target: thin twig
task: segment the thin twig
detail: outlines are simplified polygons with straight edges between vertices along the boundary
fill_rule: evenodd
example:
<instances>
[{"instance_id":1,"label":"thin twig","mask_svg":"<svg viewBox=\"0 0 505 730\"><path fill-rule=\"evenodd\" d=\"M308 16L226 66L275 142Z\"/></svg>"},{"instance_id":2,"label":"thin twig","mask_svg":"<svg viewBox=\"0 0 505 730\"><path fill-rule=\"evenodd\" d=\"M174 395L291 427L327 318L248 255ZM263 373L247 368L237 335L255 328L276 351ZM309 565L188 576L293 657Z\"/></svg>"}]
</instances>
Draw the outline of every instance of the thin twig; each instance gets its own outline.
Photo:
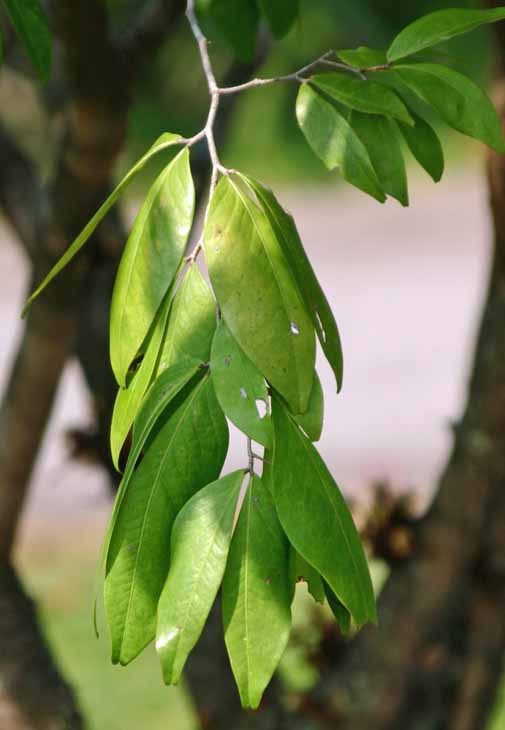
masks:
<instances>
[{"instance_id":1,"label":"thin twig","mask_svg":"<svg viewBox=\"0 0 505 730\"><path fill-rule=\"evenodd\" d=\"M226 172L225 168L221 165L218 155L214 135L214 125L219 107L220 95L208 50L208 41L200 27L196 13L195 0L188 0L186 14L189 23L193 34L198 44L203 70L206 78L211 100L208 117L203 131L207 141L212 164L212 176L210 188L210 196L212 196L216 186L219 173Z\"/></svg>"}]
</instances>

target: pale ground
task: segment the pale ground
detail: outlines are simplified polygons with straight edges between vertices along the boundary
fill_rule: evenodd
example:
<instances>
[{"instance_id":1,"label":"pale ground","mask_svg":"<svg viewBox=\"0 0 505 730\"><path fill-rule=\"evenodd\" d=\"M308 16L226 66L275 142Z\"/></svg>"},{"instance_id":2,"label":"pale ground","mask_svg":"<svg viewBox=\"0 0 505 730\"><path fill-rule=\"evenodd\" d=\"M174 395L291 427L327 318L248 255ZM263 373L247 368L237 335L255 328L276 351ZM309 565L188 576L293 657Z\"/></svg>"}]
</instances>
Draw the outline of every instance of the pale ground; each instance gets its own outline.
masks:
<instances>
[{"instance_id":1,"label":"pale ground","mask_svg":"<svg viewBox=\"0 0 505 730\"><path fill-rule=\"evenodd\" d=\"M392 202L383 207L355 191L345 188L288 192L280 197L295 216L306 247L337 316L345 348L345 382L342 394L336 397L329 368L321 361L321 375L327 396L325 431L319 447L344 491L366 495L372 480L386 478L397 488L414 487L425 497L430 493L450 445L450 422L457 418L462 406L470 356L489 265L490 235L484 180L477 160L471 169L453 168L439 186L420 176L414 179L411 209L404 210ZM90 416L87 397L77 365L71 364L67 369L35 472L22 534L30 541L33 528L54 527L56 517L63 514L84 524L101 526L109 506L101 470L68 461L63 435L66 428L87 422ZM0 251L0 383L4 384L21 328L19 314L27 280L24 257L3 229ZM229 465L246 465L244 438L238 436L233 438Z\"/></svg>"}]
</instances>

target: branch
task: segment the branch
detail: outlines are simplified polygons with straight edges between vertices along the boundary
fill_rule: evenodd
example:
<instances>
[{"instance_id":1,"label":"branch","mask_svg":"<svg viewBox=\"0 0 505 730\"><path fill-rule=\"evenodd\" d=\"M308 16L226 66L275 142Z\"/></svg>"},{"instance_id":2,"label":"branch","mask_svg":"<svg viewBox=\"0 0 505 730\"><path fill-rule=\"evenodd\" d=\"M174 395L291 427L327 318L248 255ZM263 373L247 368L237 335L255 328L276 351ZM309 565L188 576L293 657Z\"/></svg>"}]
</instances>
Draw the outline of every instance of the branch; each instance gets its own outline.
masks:
<instances>
[{"instance_id":1,"label":"branch","mask_svg":"<svg viewBox=\"0 0 505 730\"><path fill-rule=\"evenodd\" d=\"M325 65L355 74L362 78L366 78L361 71L345 64L328 60L335 55L334 51L330 50L314 61L306 65L297 71L286 75L264 79L260 78L253 79L245 83L234 86L224 87L220 87L218 91L220 95L235 94L251 89L279 83L290 82L297 82L302 83L308 80L304 77L316 70L318 66ZM370 71L378 69L366 69Z\"/></svg>"}]
</instances>

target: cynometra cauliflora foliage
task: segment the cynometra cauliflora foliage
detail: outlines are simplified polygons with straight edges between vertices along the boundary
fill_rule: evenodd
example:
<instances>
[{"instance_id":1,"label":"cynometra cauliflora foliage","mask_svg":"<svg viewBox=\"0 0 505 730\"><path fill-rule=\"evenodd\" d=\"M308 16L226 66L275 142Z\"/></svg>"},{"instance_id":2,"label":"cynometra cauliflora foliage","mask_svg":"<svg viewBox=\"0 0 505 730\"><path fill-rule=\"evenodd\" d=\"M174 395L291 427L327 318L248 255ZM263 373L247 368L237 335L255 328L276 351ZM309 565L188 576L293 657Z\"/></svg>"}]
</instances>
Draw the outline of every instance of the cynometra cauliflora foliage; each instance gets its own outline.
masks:
<instances>
[{"instance_id":1,"label":"cynometra cauliflora foliage","mask_svg":"<svg viewBox=\"0 0 505 730\"><path fill-rule=\"evenodd\" d=\"M114 663L129 664L154 638L166 683L177 683L221 587L225 640L243 706L257 708L288 641L295 582L306 579L316 600L327 599L343 632L377 620L374 593L362 545L346 503L313 443L319 439L323 422L323 393L315 368L317 339L334 372L337 390L342 387L343 363L338 327L291 218L267 187L243 173L222 167L212 132L222 96L276 83L297 84L296 118L309 144L328 168L338 168L346 181L383 203L389 195L408 205L405 146L435 181L441 180L444 163L440 140L422 114L429 109L450 126L504 153L505 145L498 115L486 94L461 73L428 59L426 49L484 23L505 19L505 10L444 10L422 18L401 31L387 51L365 48L329 52L295 73L274 79L256 79L230 89L217 86L204 31L222 33L243 58L251 54L261 13L277 37L286 34L297 18L297 2L253 0L188 0L187 17L198 45L210 95L209 117L203 129L190 139L166 132L123 179L29 301L34 299L82 246L139 170L154 156L170 146L179 151L154 182L133 225L118 272L111 305L110 356L119 387L110 435L115 465L131 430L132 443L104 544L105 603ZM191 170L191 150L200 140L207 143L212 164L209 199L202 236L191 254L185 253L194 223L195 196ZM220 477L228 446L227 418L248 437L244 469ZM204 258L212 290L198 267Z\"/></svg>"}]
</instances>

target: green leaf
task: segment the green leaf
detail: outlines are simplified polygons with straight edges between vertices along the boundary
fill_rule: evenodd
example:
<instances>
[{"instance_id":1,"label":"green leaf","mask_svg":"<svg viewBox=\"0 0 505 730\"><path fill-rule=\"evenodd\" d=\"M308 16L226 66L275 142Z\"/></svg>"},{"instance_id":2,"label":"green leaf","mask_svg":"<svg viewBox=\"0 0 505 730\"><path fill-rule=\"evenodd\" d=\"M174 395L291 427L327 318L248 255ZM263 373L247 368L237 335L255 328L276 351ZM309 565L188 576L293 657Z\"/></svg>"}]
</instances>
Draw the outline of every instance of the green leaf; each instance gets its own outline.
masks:
<instances>
[{"instance_id":1,"label":"green leaf","mask_svg":"<svg viewBox=\"0 0 505 730\"><path fill-rule=\"evenodd\" d=\"M299 125L311 147L330 170L340 166L340 171L343 177L350 183L381 202L385 202L386 196L382 190L365 147L342 115L329 103L307 84L302 84L298 96L296 110Z\"/></svg>"},{"instance_id":2,"label":"green leaf","mask_svg":"<svg viewBox=\"0 0 505 730\"><path fill-rule=\"evenodd\" d=\"M316 371L314 376L312 389L308 405L307 411L303 414L295 416L295 420L301 427L312 442L317 442L320 438L323 430L324 412L324 396L320 380Z\"/></svg>"},{"instance_id":3,"label":"green leaf","mask_svg":"<svg viewBox=\"0 0 505 730\"><path fill-rule=\"evenodd\" d=\"M318 572L291 546L290 553L290 577L293 587L300 582L305 582L307 585L307 589L310 594L317 603L324 604L325 598L325 592L322 579Z\"/></svg>"},{"instance_id":4,"label":"green leaf","mask_svg":"<svg viewBox=\"0 0 505 730\"><path fill-rule=\"evenodd\" d=\"M136 417L131 450L129 454L124 474L118 489L112 513L102 547L100 562L102 566L109 547L110 539L122 501L129 487L131 479L140 456L158 420L165 409L196 374L201 366L198 362L185 358L173 366L159 377L148 392Z\"/></svg>"},{"instance_id":5,"label":"green leaf","mask_svg":"<svg viewBox=\"0 0 505 730\"><path fill-rule=\"evenodd\" d=\"M111 364L119 385L125 386L127 372L150 328L161 303L171 284L182 260L193 221L195 194L189 163L189 152L186 147L164 169L151 188L134 224L123 254L116 279L111 303L110 349Z\"/></svg>"},{"instance_id":6,"label":"green leaf","mask_svg":"<svg viewBox=\"0 0 505 730\"><path fill-rule=\"evenodd\" d=\"M272 479L275 502L280 521L293 547L320 573L349 612L358 626L377 619L374 594L367 563L359 536L346 503L327 468L313 445L288 415L279 401L274 398L272 402L274 429L274 449Z\"/></svg>"},{"instance_id":7,"label":"green leaf","mask_svg":"<svg viewBox=\"0 0 505 730\"><path fill-rule=\"evenodd\" d=\"M298 16L299 12L299 0L259 0L261 9L266 18L275 37L281 39L290 31Z\"/></svg>"},{"instance_id":8,"label":"green leaf","mask_svg":"<svg viewBox=\"0 0 505 730\"><path fill-rule=\"evenodd\" d=\"M22 317L24 318L31 304L49 284L75 256L89 239L105 216L117 201L136 176L151 159L162 151L181 142L180 135L166 133L161 135L148 151L130 170L87 224L37 288L28 299L23 308Z\"/></svg>"},{"instance_id":9,"label":"green leaf","mask_svg":"<svg viewBox=\"0 0 505 730\"><path fill-rule=\"evenodd\" d=\"M425 63L412 65L400 65L395 68L396 73L407 86L437 112L448 125L466 135L478 139L499 152L503 152L505 148L500 120L496 111L488 96L473 81L456 71L442 65Z\"/></svg>"},{"instance_id":10,"label":"green leaf","mask_svg":"<svg viewBox=\"0 0 505 730\"><path fill-rule=\"evenodd\" d=\"M49 79L52 61L52 38L48 23L47 17L43 8L38 0L2 0L10 18L23 45L41 81L45 82Z\"/></svg>"},{"instance_id":11,"label":"green leaf","mask_svg":"<svg viewBox=\"0 0 505 730\"><path fill-rule=\"evenodd\" d=\"M400 130L411 152L420 165L422 166L435 182L439 182L443 174L444 168L444 158L442 146L437 135L431 126L421 117L410 110L411 115L415 121L415 126L413 127L400 123Z\"/></svg>"},{"instance_id":12,"label":"green leaf","mask_svg":"<svg viewBox=\"0 0 505 730\"><path fill-rule=\"evenodd\" d=\"M324 353L334 372L337 383L337 390L341 390L343 379L343 359L341 342L337 324L325 295L318 281L302 243L292 216L282 208L271 191L253 179L243 176L241 177L252 189L275 231L276 235L305 303Z\"/></svg>"},{"instance_id":13,"label":"green leaf","mask_svg":"<svg viewBox=\"0 0 505 730\"><path fill-rule=\"evenodd\" d=\"M240 347L231 333L224 320L221 320L213 341L210 367L217 398L225 414L239 429L256 442L268 447L272 442L272 429L268 389L264 378Z\"/></svg>"},{"instance_id":14,"label":"green leaf","mask_svg":"<svg viewBox=\"0 0 505 730\"><path fill-rule=\"evenodd\" d=\"M382 114L413 125L414 123L404 103L394 91L372 81L359 79L342 73L326 73L316 75L311 78L311 82L326 94L340 103L354 110L369 114Z\"/></svg>"},{"instance_id":15,"label":"green leaf","mask_svg":"<svg viewBox=\"0 0 505 730\"><path fill-rule=\"evenodd\" d=\"M396 121L383 116L371 115L353 111L349 118L349 123L366 147L379 180L384 191L396 199L404 206L408 206L409 202L407 176L401 144L402 138ZM408 125L404 127L410 129Z\"/></svg>"},{"instance_id":16,"label":"green leaf","mask_svg":"<svg viewBox=\"0 0 505 730\"><path fill-rule=\"evenodd\" d=\"M215 599L224 574L241 486L244 478L244 471L240 470L228 475L199 491L181 511L174 525L171 544L172 556L169 573L159 601L156 637L156 648L161 662L164 679L167 684L176 684L179 680L187 658L199 638Z\"/></svg>"},{"instance_id":17,"label":"green leaf","mask_svg":"<svg viewBox=\"0 0 505 730\"><path fill-rule=\"evenodd\" d=\"M265 214L244 192L235 180L228 176L221 179L211 201L205 228L205 252L212 284L225 321L241 348L264 376L285 398L294 412L305 412L312 385L315 356L315 340L313 327L274 230Z\"/></svg>"},{"instance_id":18,"label":"green leaf","mask_svg":"<svg viewBox=\"0 0 505 730\"><path fill-rule=\"evenodd\" d=\"M122 501L111 538L107 559L105 590L105 606L112 639L112 661L124 664L131 662L154 637L157 605L169 567L171 529L177 514L195 493L219 475L227 452L228 434L226 422L214 396L211 380L207 376L194 387L188 386L163 414L155 435L132 478L131 484Z\"/></svg>"},{"instance_id":19,"label":"green leaf","mask_svg":"<svg viewBox=\"0 0 505 730\"><path fill-rule=\"evenodd\" d=\"M119 388L114 407L111 426L111 452L114 465L119 472L119 457L125 441L130 431L145 394L151 382L157 363L170 308L171 300L171 291L169 291L161 308L148 339L146 350L141 362L126 388Z\"/></svg>"},{"instance_id":20,"label":"green leaf","mask_svg":"<svg viewBox=\"0 0 505 730\"><path fill-rule=\"evenodd\" d=\"M385 51L371 48L365 46L361 46L355 49L347 49L339 50L336 54L339 59L345 63L357 69L364 70L387 64L387 56Z\"/></svg>"},{"instance_id":21,"label":"green leaf","mask_svg":"<svg viewBox=\"0 0 505 730\"><path fill-rule=\"evenodd\" d=\"M175 363L180 358L186 356L204 362L209 362L212 341L216 327L217 318L216 305L214 297L195 262L188 269L173 300L158 367L158 374Z\"/></svg>"},{"instance_id":22,"label":"green leaf","mask_svg":"<svg viewBox=\"0 0 505 730\"><path fill-rule=\"evenodd\" d=\"M259 706L264 691L273 676L288 641L291 625L291 589L289 577L289 544L280 525L270 493L259 477L255 476L250 481L231 545L222 587L222 605L225 641L243 707L255 709Z\"/></svg>"},{"instance_id":23,"label":"green leaf","mask_svg":"<svg viewBox=\"0 0 505 730\"><path fill-rule=\"evenodd\" d=\"M505 7L486 10L462 9L448 9L437 11L416 20L401 31L394 39L387 53L388 61L393 62L427 48L448 40L454 37L468 32L484 24L495 22L505 18Z\"/></svg>"},{"instance_id":24,"label":"green leaf","mask_svg":"<svg viewBox=\"0 0 505 730\"><path fill-rule=\"evenodd\" d=\"M259 21L259 14L257 6L254 0L197 0L197 9L203 21L209 20L232 47L237 58L245 62L250 61L254 57Z\"/></svg>"},{"instance_id":25,"label":"green leaf","mask_svg":"<svg viewBox=\"0 0 505 730\"><path fill-rule=\"evenodd\" d=\"M337 597L326 581L323 581L323 600L325 595L328 601L328 603L337 622L343 635L348 636L351 630L351 616L345 607Z\"/></svg>"}]
</instances>

